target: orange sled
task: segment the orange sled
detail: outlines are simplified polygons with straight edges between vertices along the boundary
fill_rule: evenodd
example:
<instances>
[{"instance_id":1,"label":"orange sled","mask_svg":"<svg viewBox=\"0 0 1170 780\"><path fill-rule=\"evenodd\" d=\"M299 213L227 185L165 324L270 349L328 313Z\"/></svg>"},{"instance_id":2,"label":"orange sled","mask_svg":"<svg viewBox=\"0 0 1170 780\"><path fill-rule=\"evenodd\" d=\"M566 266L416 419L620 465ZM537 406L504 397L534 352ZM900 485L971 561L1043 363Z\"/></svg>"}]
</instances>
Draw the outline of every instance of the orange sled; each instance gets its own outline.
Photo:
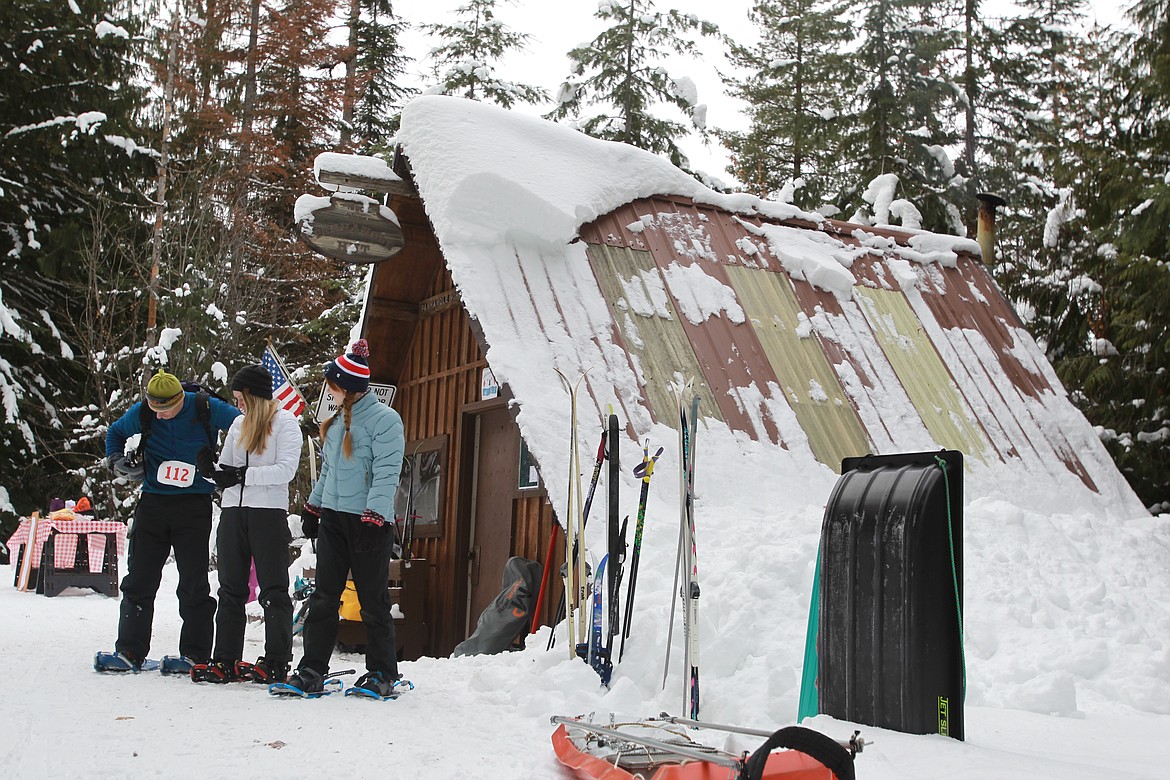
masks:
<instances>
[{"instance_id":1,"label":"orange sled","mask_svg":"<svg viewBox=\"0 0 1170 780\"><path fill-rule=\"evenodd\" d=\"M604 726L575 718L554 716L551 722L559 724L552 736L554 750L561 764L573 770L579 778L605 780L855 780L853 758L866 744L856 731L849 742L841 743L810 729L794 726L770 732L669 717L664 712L660 717ZM767 740L752 754L735 755L703 745L690 737L691 729L707 729L766 736ZM691 727L671 730L671 725ZM788 748L774 753L777 748Z\"/></svg>"}]
</instances>

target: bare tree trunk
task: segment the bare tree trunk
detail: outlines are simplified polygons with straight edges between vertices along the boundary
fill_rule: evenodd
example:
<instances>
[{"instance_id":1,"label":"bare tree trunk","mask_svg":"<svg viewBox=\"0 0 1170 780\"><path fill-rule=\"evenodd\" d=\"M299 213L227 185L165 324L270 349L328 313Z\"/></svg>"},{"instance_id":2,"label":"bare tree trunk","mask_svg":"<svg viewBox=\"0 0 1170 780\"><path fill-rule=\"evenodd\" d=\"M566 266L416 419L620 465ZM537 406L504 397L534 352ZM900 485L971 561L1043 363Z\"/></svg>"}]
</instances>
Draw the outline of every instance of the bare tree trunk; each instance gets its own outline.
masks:
<instances>
[{"instance_id":1,"label":"bare tree trunk","mask_svg":"<svg viewBox=\"0 0 1170 780\"><path fill-rule=\"evenodd\" d=\"M348 20L349 36L345 62L345 72L340 143L340 149L348 150L352 141L354 111L357 98L356 92L358 43L358 28L360 20L360 0L349 0L349 16Z\"/></svg>"},{"instance_id":2,"label":"bare tree trunk","mask_svg":"<svg viewBox=\"0 0 1170 780\"><path fill-rule=\"evenodd\" d=\"M978 10L978 0L966 0L965 15L965 87L966 106L965 110L966 118L964 155L967 166L968 177L975 175L976 131L976 99L977 83L974 60L974 25Z\"/></svg>"},{"instance_id":3,"label":"bare tree trunk","mask_svg":"<svg viewBox=\"0 0 1170 780\"><path fill-rule=\"evenodd\" d=\"M251 0L247 51L246 55L243 102L241 115L241 140L243 163L250 164L250 158L252 126L254 121L257 86L258 33L260 13L260 0Z\"/></svg>"},{"instance_id":4,"label":"bare tree trunk","mask_svg":"<svg viewBox=\"0 0 1170 780\"><path fill-rule=\"evenodd\" d=\"M155 198L155 220L152 240L147 323L147 347L152 348L157 346L157 306L159 282L159 260L161 253L165 219L171 119L173 108L178 49L178 35L180 16L180 0L176 0L169 40L166 82L164 94L162 135Z\"/></svg>"}]
</instances>

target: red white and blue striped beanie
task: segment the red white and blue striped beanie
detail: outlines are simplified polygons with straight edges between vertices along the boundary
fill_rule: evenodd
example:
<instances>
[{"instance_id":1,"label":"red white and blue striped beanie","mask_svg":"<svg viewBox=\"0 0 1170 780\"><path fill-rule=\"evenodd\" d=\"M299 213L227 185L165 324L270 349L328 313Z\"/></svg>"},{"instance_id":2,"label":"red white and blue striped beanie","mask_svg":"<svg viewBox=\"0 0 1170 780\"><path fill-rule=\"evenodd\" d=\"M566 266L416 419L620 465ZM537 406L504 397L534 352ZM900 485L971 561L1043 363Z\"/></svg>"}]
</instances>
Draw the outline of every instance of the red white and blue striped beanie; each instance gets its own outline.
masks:
<instances>
[{"instance_id":1,"label":"red white and blue striped beanie","mask_svg":"<svg viewBox=\"0 0 1170 780\"><path fill-rule=\"evenodd\" d=\"M368 365L369 347L365 339L360 339L353 344L350 352L339 356L325 365L324 374L327 380L343 390L359 393L367 391L370 380L370 370Z\"/></svg>"}]
</instances>

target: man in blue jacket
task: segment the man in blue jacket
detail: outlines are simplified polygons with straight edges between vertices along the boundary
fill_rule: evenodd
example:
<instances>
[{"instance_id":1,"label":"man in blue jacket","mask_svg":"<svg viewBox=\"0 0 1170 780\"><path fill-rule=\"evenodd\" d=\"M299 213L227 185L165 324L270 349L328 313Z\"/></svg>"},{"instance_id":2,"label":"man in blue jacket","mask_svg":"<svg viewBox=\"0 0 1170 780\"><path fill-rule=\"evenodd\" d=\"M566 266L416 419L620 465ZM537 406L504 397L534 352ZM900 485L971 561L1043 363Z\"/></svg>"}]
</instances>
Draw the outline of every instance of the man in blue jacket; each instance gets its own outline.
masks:
<instances>
[{"instance_id":1,"label":"man in blue jacket","mask_svg":"<svg viewBox=\"0 0 1170 780\"><path fill-rule=\"evenodd\" d=\"M108 429L106 441L107 464L118 474L142 480L142 491L130 529L127 572L121 583L122 596L116 654L99 654L97 666L101 671L138 671L150 648L155 599L165 562L173 548L179 579L177 593L182 626L179 642L180 657L173 659L169 671L182 673L193 662L205 662L211 655L216 601L211 597L208 579L213 483L199 476L195 465L202 448L215 450L219 431L226 431L241 412L221 399L183 390L178 378L160 369L148 382L145 399L136 403ZM144 434L139 458L128 457L124 449L129 436ZM148 433L143 430L144 415L149 419Z\"/></svg>"}]
</instances>

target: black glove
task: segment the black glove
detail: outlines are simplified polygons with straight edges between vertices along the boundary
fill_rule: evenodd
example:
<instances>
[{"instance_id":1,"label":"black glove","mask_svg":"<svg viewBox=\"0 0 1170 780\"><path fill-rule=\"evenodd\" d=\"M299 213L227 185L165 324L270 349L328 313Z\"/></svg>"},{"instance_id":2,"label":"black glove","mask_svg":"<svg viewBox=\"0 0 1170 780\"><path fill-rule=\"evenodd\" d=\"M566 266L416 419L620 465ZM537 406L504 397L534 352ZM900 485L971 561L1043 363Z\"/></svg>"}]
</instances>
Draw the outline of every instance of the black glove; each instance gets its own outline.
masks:
<instances>
[{"instance_id":1,"label":"black glove","mask_svg":"<svg viewBox=\"0 0 1170 780\"><path fill-rule=\"evenodd\" d=\"M221 490L244 483L247 466L229 466L225 465L219 467L212 472L211 476L220 490Z\"/></svg>"},{"instance_id":2,"label":"black glove","mask_svg":"<svg viewBox=\"0 0 1170 780\"><path fill-rule=\"evenodd\" d=\"M214 457L209 447L202 447L197 455L195 464L198 472L201 476L214 480L215 462Z\"/></svg>"},{"instance_id":3,"label":"black glove","mask_svg":"<svg viewBox=\"0 0 1170 780\"><path fill-rule=\"evenodd\" d=\"M314 540L318 538L319 518L319 509L311 504L306 503L301 514L302 520L302 533L305 539Z\"/></svg>"},{"instance_id":4,"label":"black glove","mask_svg":"<svg viewBox=\"0 0 1170 780\"><path fill-rule=\"evenodd\" d=\"M116 455L107 457L107 466L116 474L127 477L133 480L142 480L144 477L144 466L142 462L135 459L130 458L125 455Z\"/></svg>"},{"instance_id":5,"label":"black glove","mask_svg":"<svg viewBox=\"0 0 1170 780\"><path fill-rule=\"evenodd\" d=\"M355 550L362 552L374 552L380 550L390 536L393 527L391 523L387 523L380 514L367 508L361 515L361 527L355 541Z\"/></svg>"}]
</instances>

